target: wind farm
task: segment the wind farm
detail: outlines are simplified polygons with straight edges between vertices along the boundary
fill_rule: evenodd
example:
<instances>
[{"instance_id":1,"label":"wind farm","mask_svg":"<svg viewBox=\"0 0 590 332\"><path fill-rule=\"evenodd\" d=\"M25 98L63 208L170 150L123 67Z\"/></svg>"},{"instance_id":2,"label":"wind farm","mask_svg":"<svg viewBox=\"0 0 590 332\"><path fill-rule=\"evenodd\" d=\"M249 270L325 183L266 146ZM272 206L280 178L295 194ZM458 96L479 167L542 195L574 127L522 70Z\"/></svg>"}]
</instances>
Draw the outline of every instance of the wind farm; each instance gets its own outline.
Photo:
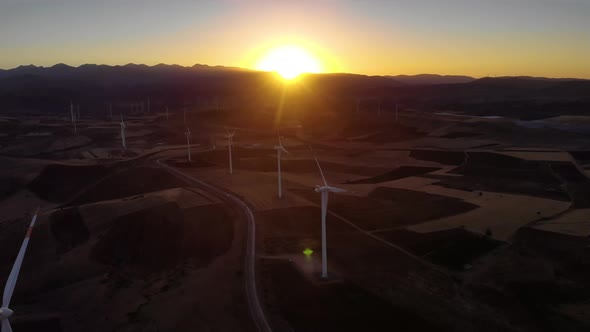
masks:
<instances>
[{"instance_id":1,"label":"wind farm","mask_svg":"<svg viewBox=\"0 0 590 332\"><path fill-rule=\"evenodd\" d=\"M253 2L129 1L111 4L65 0L51 5L35 1L8 4L0 13L0 43L7 45L0 60L0 283L3 287L0 315L1 332L196 331L291 332L330 331L569 332L590 330L590 74L584 61L589 55L581 39L590 26L583 15L590 7L580 2L521 2L509 4L460 0L441 3L430 0L391 3L381 1L293 2L257 1Z\"/></svg>"},{"instance_id":2,"label":"wind farm","mask_svg":"<svg viewBox=\"0 0 590 332\"><path fill-rule=\"evenodd\" d=\"M341 107L306 112L295 106L307 98L298 86L289 85L279 124L274 115L278 110L265 108L256 100L281 97L281 89L269 90L264 98L240 97L199 96L199 104L153 95L143 113L134 98L109 101L108 113L104 112L104 101L84 102L88 109L81 121L72 116L73 103L68 96L55 112L7 113L3 118L4 129L19 124L20 131L8 131L1 153L6 166L1 175L8 185L0 205L5 217L0 242L5 253L16 252L22 213L41 205L29 255L25 257L9 310L14 331L53 325L56 330L153 326L172 330L155 313L177 320L193 316L195 307L222 321L186 320L181 329L209 325L231 330L250 323L253 330L279 330L285 325L299 331L332 324L341 330L376 329L402 319L408 330L420 331L435 328L454 330L513 328L495 315L510 315L507 304L528 307L525 299L510 292L515 282L530 288L541 282L564 291L573 284L563 284L546 266L575 267L584 258L585 220L589 194L587 142L579 133L584 127L564 127L560 121L569 115L533 120L424 109L399 94L393 97L365 95L357 110L357 99L341 95ZM559 297L550 301L564 301L564 311L552 311L553 319L564 317L575 326L575 303ZM103 293L90 304L74 300L86 291ZM479 299L494 286L502 304ZM236 291L223 298L215 296L220 285L231 285ZM539 318L533 313L511 324L522 328ZM15 257L8 254L0 270L6 279ZM314 305L308 309L294 304L301 302L331 307L327 314ZM115 305L134 314L114 315L108 306ZM170 303L193 303L170 311ZM476 310L484 325L470 319ZM228 305L237 314L226 320ZM110 118L111 111L120 114L117 122ZM454 318L450 320L431 319L437 315ZM576 287L584 287L583 281L572 281ZM560 142L547 138L559 133ZM59 271L72 271L70 278Z\"/></svg>"}]
</instances>

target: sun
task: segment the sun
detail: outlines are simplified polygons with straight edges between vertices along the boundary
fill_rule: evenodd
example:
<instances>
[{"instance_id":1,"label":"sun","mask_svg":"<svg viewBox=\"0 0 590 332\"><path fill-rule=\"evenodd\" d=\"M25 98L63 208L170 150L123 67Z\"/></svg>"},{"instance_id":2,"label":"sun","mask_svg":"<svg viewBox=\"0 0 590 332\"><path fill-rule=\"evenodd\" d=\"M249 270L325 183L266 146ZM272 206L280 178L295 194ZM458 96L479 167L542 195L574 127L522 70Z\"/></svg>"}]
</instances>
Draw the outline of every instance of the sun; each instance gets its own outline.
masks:
<instances>
[{"instance_id":1,"label":"sun","mask_svg":"<svg viewBox=\"0 0 590 332\"><path fill-rule=\"evenodd\" d=\"M264 71L272 71L277 73L285 79L287 80L291 80L303 73L318 73L322 72L322 67L320 62L304 49L294 46L283 46L271 50L257 64L257 69Z\"/></svg>"}]
</instances>

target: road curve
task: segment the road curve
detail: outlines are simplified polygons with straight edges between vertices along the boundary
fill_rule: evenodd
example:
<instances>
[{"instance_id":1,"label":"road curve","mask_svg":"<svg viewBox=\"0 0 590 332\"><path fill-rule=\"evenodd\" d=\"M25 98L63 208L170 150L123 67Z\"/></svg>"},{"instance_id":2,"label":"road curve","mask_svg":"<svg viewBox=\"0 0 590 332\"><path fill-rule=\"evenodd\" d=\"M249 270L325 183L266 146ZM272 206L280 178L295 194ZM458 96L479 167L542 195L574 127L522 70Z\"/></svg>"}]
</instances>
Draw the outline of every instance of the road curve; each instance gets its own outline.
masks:
<instances>
[{"instance_id":1,"label":"road curve","mask_svg":"<svg viewBox=\"0 0 590 332\"><path fill-rule=\"evenodd\" d=\"M255 273L255 264L256 260L255 251L255 243L256 228L254 215L248 205L241 200L236 196L204 181L192 177L162 162L166 158L156 160L157 164L176 176L209 192L221 200L239 207L248 221L248 232L246 253L244 262L245 278L246 283L245 287L247 300L252 318L256 326L258 332L273 332L268 322L259 300L257 291Z\"/></svg>"}]
</instances>

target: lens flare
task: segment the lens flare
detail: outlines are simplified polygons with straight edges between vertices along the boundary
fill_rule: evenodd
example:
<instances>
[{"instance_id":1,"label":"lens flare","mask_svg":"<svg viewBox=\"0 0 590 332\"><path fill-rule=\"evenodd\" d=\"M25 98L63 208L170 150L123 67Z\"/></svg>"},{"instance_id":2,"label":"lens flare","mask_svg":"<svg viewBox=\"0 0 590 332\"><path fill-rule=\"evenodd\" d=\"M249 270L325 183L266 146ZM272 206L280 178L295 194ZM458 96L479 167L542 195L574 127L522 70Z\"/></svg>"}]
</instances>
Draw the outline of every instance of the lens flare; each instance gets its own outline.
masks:
<instances>
[{"instance_id":1,"label":"lens flare","mask_svg":"<svg viewBox=\"0 0 590 332\"><path fill-rule=\"evenodd\" d=\"M322 66L319 61L304 49L294 46L283 46L272 50L263 58L257 63L257 69L265 71L272 71L277 73L285 79L290 80L295 78L303 73L318 73L322 72Z\"/></svg>"}]
</instances>

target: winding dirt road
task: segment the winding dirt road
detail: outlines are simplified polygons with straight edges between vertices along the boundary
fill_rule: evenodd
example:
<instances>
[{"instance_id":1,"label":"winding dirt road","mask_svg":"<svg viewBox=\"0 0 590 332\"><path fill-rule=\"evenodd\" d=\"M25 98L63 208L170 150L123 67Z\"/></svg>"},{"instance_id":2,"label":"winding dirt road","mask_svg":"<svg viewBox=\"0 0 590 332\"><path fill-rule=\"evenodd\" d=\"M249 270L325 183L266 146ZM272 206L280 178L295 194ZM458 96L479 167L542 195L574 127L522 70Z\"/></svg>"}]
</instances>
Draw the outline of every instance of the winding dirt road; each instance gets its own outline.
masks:
<instances>
[{"instance_id":1,"label":"winding dirt road","mask_svg":"<svg viewBox=\"0 0 590 332\"><path fill-rule=\"evenodd\" d=\"M251 315L254 323L259 332L271 332L272 330L268 322L259 300L256 286L255 267L256 258L255 247L256 225L254 216L248 205L232 194L206 182L195 178L182 172L175 168L168 165L163 162L166 158L156 160L157 165L168 171L172 174L208 192L223 201L231 205L238 207L248 222L248 232L244 265L245 275L245 283L246 297Z\"/></svg>"}]
</instances>

